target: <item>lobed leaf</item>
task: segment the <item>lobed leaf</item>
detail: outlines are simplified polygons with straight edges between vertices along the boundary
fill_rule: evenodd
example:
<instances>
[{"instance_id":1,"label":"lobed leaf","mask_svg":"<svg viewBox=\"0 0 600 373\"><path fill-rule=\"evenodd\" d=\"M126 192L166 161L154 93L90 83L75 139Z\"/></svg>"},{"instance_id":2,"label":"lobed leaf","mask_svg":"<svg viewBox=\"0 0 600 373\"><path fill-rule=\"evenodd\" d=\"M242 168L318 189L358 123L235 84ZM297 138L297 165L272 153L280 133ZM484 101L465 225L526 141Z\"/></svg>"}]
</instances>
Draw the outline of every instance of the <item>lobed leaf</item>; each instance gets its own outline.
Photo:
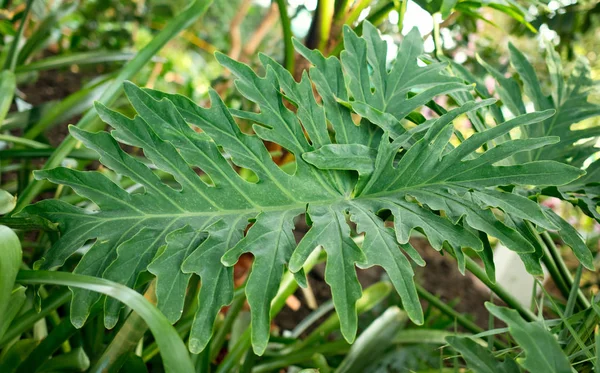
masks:
<instances>
[{"instance_id":1,"label":"lobed leaf","mask_svg":"<svg viewBox=\"0 0 600 373\"><path fill-rule=\"evenodd\" d=\"M401 124L407 115L440 94L467 92L471 87L444 73L445 64L434 62L422 67L418 60L424 48L416 30L407 35L393 64L386 66L386 47L373 26L366 22L364 38L345 28L346 49L339 60L295 45L314 66L299 82L267 56L260 56L266 73L260 77L249 67L218 53L217 59L237 77L236 88L259 109L255 112L228 109L214 90L210 92L211 106L203 109L185 97L139 88L127 82L124 91L138 115L131 119L97 104L96 111L115 130L91 134L71 126L72 135L100 155L100 163L140 185L141 191L129 193L99 173L59 168L35 173L35 177L66 185L95 204L94 208L84 208L50 199L28 207L22 214L40 215L58 224L62 236L39 263L43 269L57 267L89 241L95 241L74 272L104 278L134 287L141 273L147 270L157 276L158 305L172 323L180 318L186 288L192 273L200 275L199 307L192 326L189 348L196 354L205 348L212 334L214 320L221 307L231 302L233 294L232 266L243 253L251 253L255 260L245 289L252 314L252 342L255 353L264 353L270 333L270 307L286 267L304 284L303 263L316 246L323 246L327 254L326 276L345 339L353 342L357 327L356 304L362 293L354 267L383 266L401 297L404 309L414 323L424 322L409 258L420 266L426 264L408 241L412 229L421 230L439 251L446 241L458 256L463 271L462 249L471 248L483 258L487 273L494 274L487 234L499 238L507 247L523 255L536 253L529 237L510 222L528 220L542 228L555 228L557 223L526 197L505 191L515 186L556 186L571 182L583 174L580 169L549 160L510 165L502 163L509 157L554 143L556 138L532 138L506 141L495 147L483 147L517 127L535 125L551 117L552 110L525 114L484 130L456 146L452 145L453 119L492 105L494 101L464 101L462 106L408 131ZM72 322L82 326L98 296L84 290L75 290L72 307ZM294 156L295 172L285 172L272 160L262 140L278 143ZM294 220L304 213L311 227L298 245L293 234ZM105 325L115 325L121 307L113 300L105 300ZM145 163L121 150L120 143L143 149ZM253 122L253 135L241 131L233 116ZM255 183L241 177L237 168L249 169L258 177ZM353 241L351 221L365 238L360 247ZM153 171L154 167L173 176L174 183L166 184ZM321 100L315 98L313 83Z\"/></svg>"}]
</instances>

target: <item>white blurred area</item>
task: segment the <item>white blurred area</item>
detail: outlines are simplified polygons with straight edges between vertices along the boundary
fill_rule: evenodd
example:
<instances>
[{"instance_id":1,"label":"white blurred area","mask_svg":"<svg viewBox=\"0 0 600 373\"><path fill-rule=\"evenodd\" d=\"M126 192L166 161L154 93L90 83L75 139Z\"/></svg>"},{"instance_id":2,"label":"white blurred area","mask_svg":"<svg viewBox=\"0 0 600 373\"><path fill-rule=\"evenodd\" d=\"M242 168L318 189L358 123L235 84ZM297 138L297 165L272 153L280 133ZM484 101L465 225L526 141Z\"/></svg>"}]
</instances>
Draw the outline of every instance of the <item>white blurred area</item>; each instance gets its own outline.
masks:
<instances>
[{"instance_id":1,"label":"white blurred area","mask_svg":"<svg viewBox=\"0 0 600 373\"><path fill-rule=\"evenodd\" d=\"M426 53L434 52L434 43L432 34L434 22L441 22L441 19L435 20L432 16L413 1L408 1L400 34L405 35L412 29L416 27L424 39L424 48ZM292 33L299 38L303 38L308 33L314 12L317 6L317 0L287 0L288 13L292 16ZM541 24L537 37L541 49L549 42L554 45L558 45L559 39L558 34L549 28L547 24ZM393 35L383 35L384 40L388 41L388 60L392 60L396 57L398 38L398 29ZM449 29L443 28L440 31L444 50L456 47L456 41ZM547 5L550 10L557 13L563 12L563 8L577 0L553 0ZM455 62L462 64L472 55L471 51L458 50L453 56ZM398 25L400 16L396 10L392 10L387 17L391 25ZM368 16L374 10L367 6L363 11L358 19L359 22ZM265 8L270 6L272 0L254 0L255 4ZM532 5L525 17L530 19L538 10ZM494 12L488 9L488 16Z\"/></svg>"}]
</instances>

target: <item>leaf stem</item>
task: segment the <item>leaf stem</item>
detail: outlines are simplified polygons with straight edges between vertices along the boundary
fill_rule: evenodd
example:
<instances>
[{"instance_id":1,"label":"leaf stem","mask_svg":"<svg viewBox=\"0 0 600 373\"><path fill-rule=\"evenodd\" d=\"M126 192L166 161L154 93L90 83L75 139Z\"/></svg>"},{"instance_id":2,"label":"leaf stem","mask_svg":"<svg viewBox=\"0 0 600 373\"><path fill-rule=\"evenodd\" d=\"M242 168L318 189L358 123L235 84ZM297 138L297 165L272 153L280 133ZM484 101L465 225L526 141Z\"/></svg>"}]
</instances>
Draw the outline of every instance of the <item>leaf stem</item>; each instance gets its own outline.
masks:
<instances>
[{"instance_id":1,"label":"leaf stem","mask_svg":"<svg viewBox=\"0 0 600 373\"><path fill-rule=\"evenodd\" d=\"M433 29L433 38L435 49L435 56L439 59L443 57L443 43L441 37L440 28L440 24L442 20L441 13L437 12L432 15Z\"/></svg>"},{"instance_id":2,"label":"leaf stem","mask_svg":"<svg viewBox=\"0 0 600 373\"><path fill-rule=\"evenodd\" d=\"M287 8L285 0L276 0L280 14L280 18L282 26L284 46L284 65L288 71L292 74L294 74L295 68L295 61L294 48L292 43L292 39L291 22L289 16L287 12Z\"/></svg>"},{"instance_id":3,"label":"leaf stem","mask_svg":"<svg viewBox=\"0 0 600 373\"><path fill-rule=\"evenodd\" d=\"M210 349L210 359L213 360L217 357L222 347L225 342L227 336L230 332L233 324L238 315L243 308L246 299L245 292L243 291L236 294L232 303L228 311L222 324L215 334L211 340Z\"/></svg>"},{"instance_id":4,"label":"leaf stem","mask_svg":"<svg viewBox=\"0 0 600 373\"><path fill-rule=\"evenodd\" d=\"M141 316L135 312L131 312L124 323L101 356L89 371L93 373L99 373L110 370L118 371L125 362L128 353L136 347L148 329L148 326ZM144 297L154 304L156 303L155 285L156 281L152 281L145 293Z\"/></svg>"},{"instance_id":5,"label":"leaf stem","mask_svg":"<svg viewBox=\"0 0 600 373\"><path fill-rule=\"evenodd\" d=\"M319 3L319 19L320 23L319 32L319 42L318 46L319 50L325 53L327 46L328 41L330 38L331 27L333 22L334 10L334 0L321 0Z\"/></svg>"},{"instance_id":6,"label":"leaf stem","mask_svg":"<svg viewBox=\"0 0 600 373\"><path fill-rule=\"evenodd\" d=\"M338 24L340 20L341 21L343 22L343 18L347 13L349 2L349 0L338 0L336 1L335 2L334 19Z\"/></svg>"},{"instance_id":7,"label":"leaf stem","mask_svg":"<svg viewBox=\"0 0 600 373\"><path fill-rule=\"evenodd\" d=\"M239 338L237 342L234 346L230 346L229 352L216 371L218 373L226 373L234 370L239 363L246 352L251 346L251 331L249 326ZM278 314L285 304L286 299L299 287L292 273L286 272L284 275L278 292L271 304L271 310L270 314L272 318ZM324 250L315 250L309 257L305 263L303 269L308 274L316 264L324 260Z\"/></svg>"},{"instance_id":8,"label":"leaf stem","mask_svg":"<svg viewBox=\"0 0 600 373\"><path fill-rule=\"evenodd\" d=\"M8 142L17 144L25 146L30 148L37 149L45 149L50 148L50 146L36 141L27 139L20 137L10 135L6 135L0 134L0 141Z\"/></svg>"},{"instance_id":9,"label":"leaf stem","mask_svg":"<svg viewBox=\"0 0 600 373\"><path fill-rule=\"evenodd\" d=\"M352 9L347 18L346 16L345 24L350 25L357 21L360 16L360 15L364 9L365 9L370 5L371 1L369 0L360 0Z\"/></svg>"},{"instance_id":10,"label":"leaf stem","mask_svg":"<svg viewBox=\"0 0 600 373\"><path fill-rule=\"evenodd\" d=\"M436 308L454 320L463 327L474 334L478 334L484 332L484 329L483 329L467 318L462 314L456 311L433 294L429 292L420 285L416 284L417 292L421 298L426 300L432 306ZM499 340L494 338L494 345L500 349L505 349L509 347Z\"/></svg>"},{"instance_id":11,"label":"leaf stem","mask_svg":"<svg viewBox=\"0 0 600 373\"><path fill-rule=\"evenodd\" d=\"M557 269L567 288L567 292L566 297L568 299L574 280L561 255L559 250L550 236L547 232L543 232L541 235L543 241L550 254L553 261L556 265ZM577 287L577 302L581 309L586 309L591 306L589 301L588 301L579 287Z\"/></svg>"},{"instance_id":12,"label":"leaf stem","mask_svg":"<svg viewBox=\"0 0 600 373\"><path fill-rule=\"evenodd\" d=\"M23 373L36 372L52 355L65 342L78 331L72 324L68 318L66 318L46 337L40 343L29 355L26 359L19 367L16 373ZM98 313L101 309L101 307L95 307L91 313L92 316Z\"/></svg>"},{"instance_id":13,"label":"leaf stem","mask_svg":"<svg viewBox=\"0 0 600 373\"><path fill-rule=\"evenodd\" d=\"M537 320L536 316L528 309L522 306L517 299L512 296L508 291L499 285L491 281L487 276L482 268L474 261L470 257L466 256L465 258L466 264L466 268L481 281L495 294L509 306L518 311L525 320L529 321L533 321ZM447 250L453 257L455 255Z\"/></svg>"},{"instance_id":14,"label":"leaf stem","mask_svg":"<svg viewBox=\"0 0 600 373\"><path fill-rule=\"evenodd\" d=\"M15 71L19 53L19 45L20 41L23 36L25 28L29 20L29 14L31 10L33 4L35 0L28 0L22 18L17 34L14 37L7 55L4 66L4 70L9 70L13 72Z\"/></svg>"}]
</instances>

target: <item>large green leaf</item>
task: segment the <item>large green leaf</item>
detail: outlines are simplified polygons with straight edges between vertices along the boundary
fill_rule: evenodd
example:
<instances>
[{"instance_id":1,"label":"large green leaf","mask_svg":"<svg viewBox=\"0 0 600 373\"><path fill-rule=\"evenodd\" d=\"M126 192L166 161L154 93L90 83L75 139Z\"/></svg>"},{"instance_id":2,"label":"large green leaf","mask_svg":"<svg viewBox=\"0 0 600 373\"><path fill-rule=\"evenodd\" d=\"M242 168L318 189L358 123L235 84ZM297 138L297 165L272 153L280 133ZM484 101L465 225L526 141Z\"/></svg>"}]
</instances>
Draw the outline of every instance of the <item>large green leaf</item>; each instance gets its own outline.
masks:
<instances>
[{"instance_id":1,"label":"large green leaf","mask_svg":"<svg viewBox=\"0 0 600 373\"><path fill-rule=\"evenodd\" d=\"M148 270L157 276L158 305L173 323L179 318L190 273L197 273L202 279L198 310L189 342L192 352L202 351L209 339L216 313L233 298L231 267L242 253L253 253L255 260L245 289L252 312L252 340L255 353L262 354L268 341L270 322L269 309L286 265L303 284L302 264L317 245L323 245L328 257L326 273L344 337L352 342L357 330L356 303L362 292L353 267L383 266L400 295L407 314L416 324L424 321L414 284L412 267L406 255L420 265L425 263L408 241L412 229L422 230L438 251L446 241L460 258L463 248L472 248L488 259L476 229L498 238L509 248L522 254L536 251L529 240L494 214L493 207L516 219L527 219L542 228L556 228L535 202L497 188L508 185L563 185L583 174L579 169L552 161L538 161L509 166L496 165L512 155L558 141L554 138L512 140L480 153L482 145L520 126L532 125L551 117L553 110L525 114L470 137L456 148L450 144L455 117L492 104L493 100L469 102L416 130L405 131L401 120L437 95L471 88L441 73L445 66L434 62L423 67L417 62L423 45L415 30L406 37L395 62L389 69L385 62L387 51L375 28L366 23L363 39L345 29L346 49L340 60L297 46L314 65L299 83L286 71L266 56L260 57L267 73L260 77L247 66L218 53L217 59L237 77L237 90L259 107L257 112L229 110L213 90L210 108L202 108L184 97L125 85L125 92L138 114L133 120L97 104L97 112L115 131L90 133L71 126L71 134L99 154L103 165L143 186L144 192L128 193L101 174L61 168L36 172L35 177L66 185L96 204L98 209L84 209L51 199L26 208L25 214L40 215L59 224L61 239L47 252L42 268L58 267L87 241L96 241L79 263L74 272L109 279L133 287L140 273ZM295 156L295 171L290 175L273 162L262 140L278 143ZM81 326L97 296L89 292L75 291L71 318ZM311 227L298 246L292 233L296 217L306 213ZM113 327L119 314L118 302L105 300L105 324ZM124 152L118 142L141 148L152 168ZM177 186L164 184L151 169L155 167L173 176ZM255 135L242 132L232 115L252 122ZM361 248L351 238L350 219L365 237ZM252 183L239 176L237 167L252 170L259 181ZM323 104L315 99L311 83L315 84ZM298 108L290 111L282 96ZM385 220L393 220L393 229Z\"/></svg>"}]
</instances>

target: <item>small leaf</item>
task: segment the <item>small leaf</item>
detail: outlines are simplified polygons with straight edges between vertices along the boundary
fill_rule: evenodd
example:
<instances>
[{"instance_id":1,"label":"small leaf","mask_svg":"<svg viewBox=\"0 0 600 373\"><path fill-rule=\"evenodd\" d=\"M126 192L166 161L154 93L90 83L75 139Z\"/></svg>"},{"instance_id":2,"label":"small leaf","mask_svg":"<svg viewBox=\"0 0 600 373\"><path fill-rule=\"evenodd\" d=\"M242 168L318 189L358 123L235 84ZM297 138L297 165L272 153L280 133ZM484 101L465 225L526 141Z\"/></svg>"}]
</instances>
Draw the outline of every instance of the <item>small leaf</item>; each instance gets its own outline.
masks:
<instances>
[{"instance_id":1,"label":"small leaf","mask_svg":"<svg viewBox=\"0 0 600 373\"><path fill-rule=\"evenodd\" d=\"M519 315L517 311L503 307L496 306L486 301L485 306L491 314L503 321L508 325L509 331L518 344L525 352L525 359L518 361L524 368L533 373L572 373L571 365L566 356L561 349L555 337L541 324L537 322L527 322Z\"/></svg>"},{"instance_id":2,"label":"small leaf","mask_svg":"<svg viewBox=\"0 0 600 373\"><path fill-rule=\"evenodd\" d=\"M6 191L2 189L0 189L0 215L2 215L6 214L10 212L15 208L17 200L17 197L12 195Z\"/></svg>"}]
</instances>

